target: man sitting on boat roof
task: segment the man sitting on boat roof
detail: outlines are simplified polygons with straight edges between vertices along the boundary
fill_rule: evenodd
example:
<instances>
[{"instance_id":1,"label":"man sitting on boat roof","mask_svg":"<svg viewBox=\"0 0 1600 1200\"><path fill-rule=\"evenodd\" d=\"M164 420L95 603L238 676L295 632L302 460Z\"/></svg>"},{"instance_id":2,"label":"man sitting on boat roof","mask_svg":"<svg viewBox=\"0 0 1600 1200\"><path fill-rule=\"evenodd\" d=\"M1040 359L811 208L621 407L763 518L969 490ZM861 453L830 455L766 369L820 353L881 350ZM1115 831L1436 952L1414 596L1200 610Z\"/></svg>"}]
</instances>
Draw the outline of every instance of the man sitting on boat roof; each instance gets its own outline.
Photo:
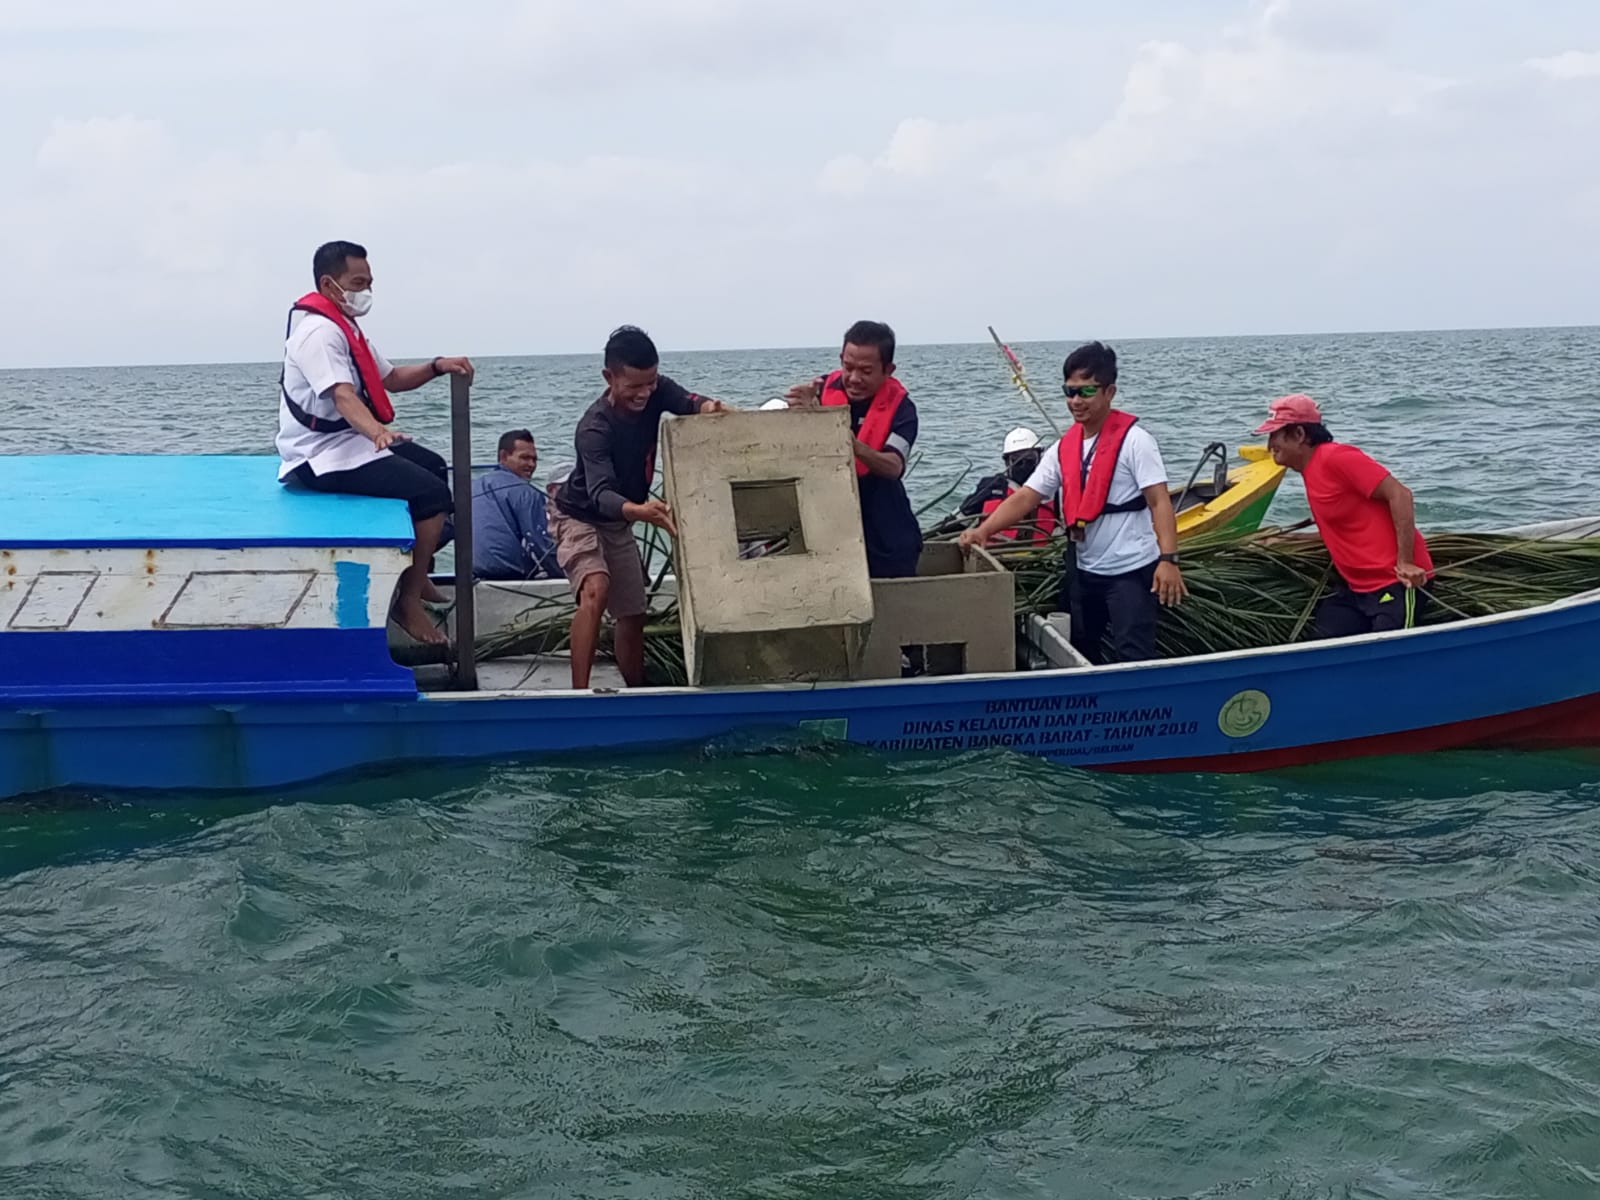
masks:
<instances>
[{"instance_id":1,"label":"man sitting on boat roof","mask_svg":"<svg viewBox=\"0 0 1600 1200\"><path fill-rule=\"evenodd\" d=\"M917 408L895 375L896 334L886 323L858 320L845 332L838 370L787 390L790 405L848 405L855 450L855 466L869 574L873 578L914 577L922 549L922 534L903 483L906 464L918 432Z\"/></svg>"},{"instance_id":2,"label":"man sitting on boat roof","mask_svg":"<svg viewBox=\"0 0 1600 1200\"><path fill-rule=\"evenodd\" d=\"M413 390L444 374L474 375L472 363L466 357L438 357L427 363L395 366L379 353L356 323L371 310L373 277L365 248L350 241L333 241L319 247L312 258L315 289L290 307L280 388L280 426L275 443L282 459L279 480L317 490L406 500L415 530L412 566L402 574L393 615L404 630L419 642L440 643L448 640L429 618L422 601L444 599L428 578L434 554L443 541L446 519L453 507L444 459L388 426L395 414L388 393Z\"/></svg>"},{"instance_id":3,"label":"man sitting on boat roof","mask_svg":"<svg viewBox=\"0 0 1600 1200\"><path fill-rule=\"evenodd\" d=\"M1269 435L1268 448L1277 464L1302 473L1313 518L1340 579L1340 586L1318 604L1313 620L1313 638L1332 638L1413 627L1427 601L1425 586L1435 570L1426 542L1415 526L1414 494L1381 465L1355 446L1334 441L1313 398L1295 393L1272 401L1268 418L1254 432Z\"/></svg>"},{"instance_id":4,"label":"man sitting on boat roof","mask_svg":"<svg viewBox=\"0 0 1600 1200\"><path fill-rule=\"evenodd\" d=\"M669 505L650 496L661 414L687 415L724 411L723 403L689 392L659 372L659 354L652 340L639 328L625 325L612 333L605 346L602 373L607 388L580 419L574 439L578 460L552 498L555 510L551 523L559 565L569 581L578 602L571 629L572 687L588 688L603 613L609 609L616 622L615 655L618 667L629 687L644 684L643 633L648 600L641 553L631 528L639 520L676 533Z\"/></svg>"},{"instance_id":5,"label":"man sitting on boat roof","mask_svg":"<svg viewBox=\"0 0 1600 1200\"><path fill-rule=\"evenodd\" d=\"M1109 628L1114 662L1155 659L1159 605L1178 605L1187 591L1178 564L1176 520L1164 465L1155 438L1130 414L1111 408L1117 393L1118 364L1114 350L1097 341L1076 348L1063 362L1064 391L1075 424L1048 452L1030 479L974 528L961 534L962 545L978 545L1029 516L1048 498L1061 491L1060 515L1072 544L1068 549L1061 605L1071 613L1070 641L1086 659L1097 664L1107 661L1102 646Z\"/></svg>"},{"instance_id":6,"label":"man sitting on boat roof","mask_svg":"<svg viewBox=\"0 0 1600 1200\"><path fill-rule=\"evenodd\" d=\"M548 527L545 494L531 482L538 463L536 443L529 429L504 432L499 439L497 467L473 481L472 500L474 576L490 580L516 580L561 577Z\"/></svg>"},{"instance_id":7,"label":"man sitting on boat roof","mask_svg":"<svg viewBox=\"0 0 1600 1200\"><path fill-rule=\"evenodd\" d=\"M1017 426L1007 434L1002 445L1003 472L982 478L952 516L935 528L934 535L948 535L967 527L973 517L990 514L1031 477L1041 461L1040 440L1032 429ZM1015 539L1020 536L1035 544L1044 544L1057 526L1054 500L1045 500L1024 528L1003 530L996 536Z\"/></svg>"}]
</instances>

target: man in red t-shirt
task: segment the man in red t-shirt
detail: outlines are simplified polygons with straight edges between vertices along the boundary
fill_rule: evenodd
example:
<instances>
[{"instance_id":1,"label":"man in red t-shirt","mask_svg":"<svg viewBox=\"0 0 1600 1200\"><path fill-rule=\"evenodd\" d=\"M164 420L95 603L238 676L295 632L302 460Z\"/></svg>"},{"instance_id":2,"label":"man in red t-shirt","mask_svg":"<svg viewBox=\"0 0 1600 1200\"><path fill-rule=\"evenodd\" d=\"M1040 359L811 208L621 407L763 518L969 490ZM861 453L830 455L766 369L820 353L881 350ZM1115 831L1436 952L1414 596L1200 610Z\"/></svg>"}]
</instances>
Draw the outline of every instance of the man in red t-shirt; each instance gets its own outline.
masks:
<instances>
[{"instance_id":1,"label":"man in red t-shirt","mask_svg":"<svg viewBox=\"0 0 1600 1200\"><path fill-rule=\"evenodd\" d=\"M1309 396L1296 393L1271 402L1268 419L1254 432L1269 435L1268 448L1277 464L1302 473L1311 512L1343 585L1320 603L1314 616L1313 637L1330 638L1413 627L1427 598L1425 586L1435 571L1426 543L1416 528L1413 494L1381 465L1355 446L1335 442L1324 424L1319 407Z\"/></svg>"}]
</instances>

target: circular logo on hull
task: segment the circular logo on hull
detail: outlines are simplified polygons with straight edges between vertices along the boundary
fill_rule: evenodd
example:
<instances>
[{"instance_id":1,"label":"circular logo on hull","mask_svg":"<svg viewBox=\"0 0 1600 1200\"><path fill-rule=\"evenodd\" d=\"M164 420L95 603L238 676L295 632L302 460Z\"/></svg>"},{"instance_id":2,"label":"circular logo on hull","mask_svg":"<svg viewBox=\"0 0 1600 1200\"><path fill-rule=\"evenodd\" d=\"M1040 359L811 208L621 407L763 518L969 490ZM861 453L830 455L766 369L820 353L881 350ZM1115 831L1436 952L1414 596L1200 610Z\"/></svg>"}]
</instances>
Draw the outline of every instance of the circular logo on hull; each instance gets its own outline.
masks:
<instances>
[{"instance_id":1,"label":"circular logo on hull","mask_svg":"<svg viewBox=\"0 0 1600 1200\"><path fill-rule=\"evenodd\" d=\"M1224 703L1219 712L1218 723L1221 732L1231 738L1244 738L1256 733L1267 723L1271 713L1271 700L1265 693L1252 689L1239 692Z\"/></svg>"}]
</instances>

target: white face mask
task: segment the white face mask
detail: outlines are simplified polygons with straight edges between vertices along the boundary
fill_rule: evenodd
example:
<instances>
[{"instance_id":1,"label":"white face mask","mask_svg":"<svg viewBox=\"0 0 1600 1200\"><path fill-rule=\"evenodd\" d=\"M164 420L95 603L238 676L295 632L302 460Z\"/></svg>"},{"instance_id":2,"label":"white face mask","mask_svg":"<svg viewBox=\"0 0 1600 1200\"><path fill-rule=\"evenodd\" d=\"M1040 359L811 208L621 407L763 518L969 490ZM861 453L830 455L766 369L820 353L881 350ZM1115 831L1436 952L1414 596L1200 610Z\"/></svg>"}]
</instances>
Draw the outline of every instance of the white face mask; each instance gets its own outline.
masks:
<instances>
[{"instance_id":1,"label":"white face mask","mask_svg":"<svg viewBox=\"0 0 1600 1200\"><path fill-rule=\"evenodd\" d=\"M372 306L373 298L372 290L369 288L364 290L355 292L345 291L342 306L348 315L354 318L359 318L368 314Z\"/></svg>"}]
</instances>

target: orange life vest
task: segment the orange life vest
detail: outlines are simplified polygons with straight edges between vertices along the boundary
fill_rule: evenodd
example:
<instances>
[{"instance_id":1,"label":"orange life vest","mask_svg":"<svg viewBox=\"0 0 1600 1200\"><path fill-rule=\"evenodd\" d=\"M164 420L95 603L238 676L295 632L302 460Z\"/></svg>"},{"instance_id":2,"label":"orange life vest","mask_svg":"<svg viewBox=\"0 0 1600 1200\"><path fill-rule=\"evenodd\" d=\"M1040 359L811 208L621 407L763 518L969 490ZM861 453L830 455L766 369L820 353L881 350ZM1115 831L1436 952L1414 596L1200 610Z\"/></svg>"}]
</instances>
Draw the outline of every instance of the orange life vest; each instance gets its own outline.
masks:
<instances>
[{"instance_id":1,"label":"orange life vest","mask_svg":"<svg viewBox=\"0 0 1600 1200\"><path fill-rule=\"evenodd\" d=\"M1123 443L1138 417L1114 409L1109 413L1091 453L1091 460L1086 470L1083 461L1083 426L1076 422L1057 444L1063 483L1061 521L1071 530L1081 531L1104 514L1115 512L1136 512L1149 506L1142 494L1136 500L1109 505L1108 498L1114 473Z\"/></svg>"},{"instance_id":2,"label":"orange life vest","mask_svg":"<svg viewBox=\"0 0 1600 1200\"><path fill-rule=\"evenodd\" d=\"M356 371L362 400L380 423L388 424L394 420L395 411L384 387L376 359L365 336L337 305L319 292L313 292L302 297L291 306L288 325L292 327L294 311L315 313L333 322L346 339ZM296 420L312 430L334 432L350 428L349 423L342 418L325 418L309 413L290 397L280 378L280 385L286 405Z\"/></svg>"},{"instance_id":3,"label":"orange life vest","mask_svg":"<svg viewBox=\"0 0 1600 1200\"><path fill-rule=\"evenodd\" d=\"M1025 524L1032 528L1031 541L1037 544L1043 544L1055 530L1057 523L1056 505L1047 500L1039 505L1031 522ZM984 503L982 513L985 518L1001 506L1002 502L1017 490L1017 486L1008 481L1006 497L1000 498L992 498ZM1018 538L1024 526L1017 526L996 534L996 538L1011 539Z\"/></svg>"},{"instance_id":4,"label":"orange life vest","mask_svg":"<svg viewBox=\"0 0 1600 1200\"><path fill-rule=\"evenodd\" d=\"M889 376L872 399L856 436L871 449L880 451L884 449L891 431L894 418L901 403L909 393L897 378ZM843 370L836 370L825 378L820 395L821 404L830 406L847 405L850 401L842 383ZM867 467L858 458L855 463L857 475L867 475Z\"/></svg>"}]
</instances>

